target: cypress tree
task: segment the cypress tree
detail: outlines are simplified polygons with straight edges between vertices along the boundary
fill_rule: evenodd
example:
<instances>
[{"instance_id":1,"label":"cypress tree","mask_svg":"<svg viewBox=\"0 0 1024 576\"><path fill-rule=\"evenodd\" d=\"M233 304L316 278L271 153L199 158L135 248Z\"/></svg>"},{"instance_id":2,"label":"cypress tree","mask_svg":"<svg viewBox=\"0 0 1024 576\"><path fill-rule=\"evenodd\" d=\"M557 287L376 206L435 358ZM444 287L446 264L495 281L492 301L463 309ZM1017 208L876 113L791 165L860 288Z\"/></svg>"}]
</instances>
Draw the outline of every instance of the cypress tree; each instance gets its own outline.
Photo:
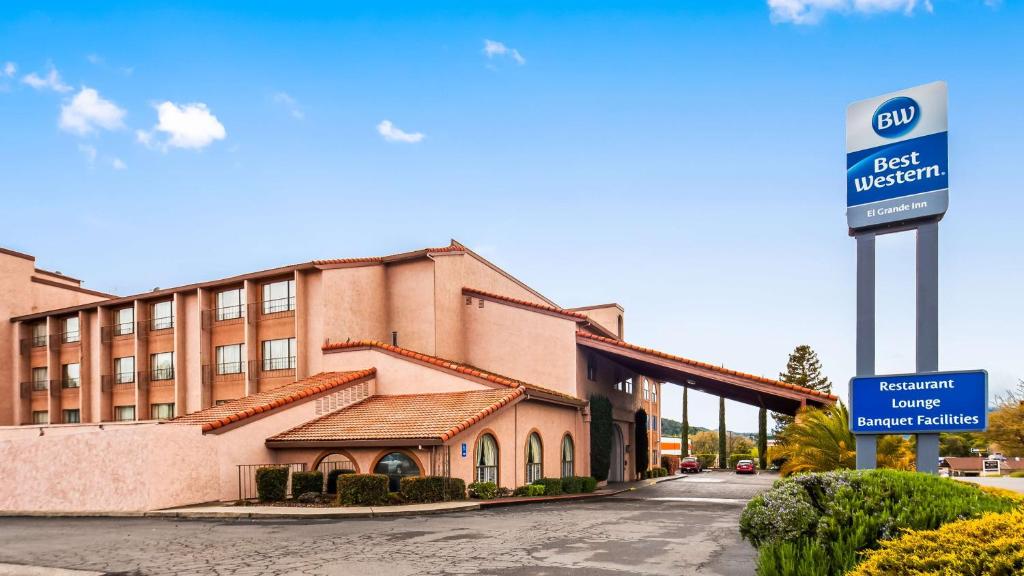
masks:
<instances>
[{"instance_id":1,"label":"cypress tree","mask_svg":"<svg viewBox=\"0 0 1024 576\"><path fill-rule=\"evenodd\" d=\"M607 480L609 473L612 446L613 426L612 404L606 396L594 394L590 396L591 420L590 424L591 460L591 475L599 481Z\"/></svg>"},{"instance_id":2,"label":"cypress tree","mask_svg":"<svg viewBox=\"0 0 1024 576\"><path fill-rule=\"evenodd\" d=\"M634 445L636 468L636 474L641 475L648 469L650 464L649 459L648 423L646 411L641 407L635 414L635 440Z\"/></svg>"},{"instance_id":3,"label":"cypress tree","mask_svg":"<svg viewBox=\"0 0 1024 576\"><path fill-rule=\"evenodd\" d=\"M779 381L826 393L831 393L831 382L822 372L822 367L816 352L809 345L798 345L789 356L786 367L786 371L779 374ZM778 436L782 430L793 421L793 417L789 415L773 412L772 416L775 421L774 436Z\"/></svg>"},{"instance_id":4,"label":"cypress tree","mask_svg":"<svg viewBox=\"0 0 1024 576\"><path fill-rule=\"evenodd\" d=\"M724 397L720 397L719 414L719 464L720 468L728 468L727 443L727 436L725 416L725 401Z\"/></svg>"},{"instance_id":5,"label":"cypress tree","mask_svg":"<svg viewBox=\"0 0 1024 576\"><path fill-rule=\"evenodd\" d=\"M758 450L759 466L763 471L767 466L767 410L762 406L759 411L758 421L759 425L758 436Z\"/></svg>"},{"instance_id":6,"label":"cypress tree","mask_svg":"<svg viewBox=\"0 0 1024 576\"><path fill-rule=\"evenodd\" d=\"M681 453L682 457L690 456L688 448L689 444L688 403L688 388L684 386L683 390L682 405L681 441Z\"/></svg>"}]
</instances>

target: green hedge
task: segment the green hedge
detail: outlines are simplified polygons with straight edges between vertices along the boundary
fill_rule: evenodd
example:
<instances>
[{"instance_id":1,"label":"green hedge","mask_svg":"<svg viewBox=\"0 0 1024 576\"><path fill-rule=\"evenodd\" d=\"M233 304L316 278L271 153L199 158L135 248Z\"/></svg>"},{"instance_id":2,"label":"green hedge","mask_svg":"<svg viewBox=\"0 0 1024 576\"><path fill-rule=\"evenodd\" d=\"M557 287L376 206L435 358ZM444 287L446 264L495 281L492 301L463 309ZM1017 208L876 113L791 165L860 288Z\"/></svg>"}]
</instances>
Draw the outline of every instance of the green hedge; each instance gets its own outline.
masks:
<instances>
[{"instance_id":1,"label":"green hedge","mask_svg":"<svg viewBox=\"0 0 1024 576\"><path fill-rule=\"evenodd\" d=\"M513 491L513 496L524 497L533 497L545 495L545 485L531 484L518 487Z\"/></svg>"},{"instance_id":2,"label":"green hedge","mask_svg":"<svg viewBox=\"0 0 1024 576\"><path fill-rule=\"evenodd\" d=\"M319 471L310 471L308 472L294 472L292 475L292 494L294 498L310 492L319 494L323 492L323 474Z\"/></svg>"},{"instance_id":3,"label":"green hedge","mask_svg":"<svg viewBox=\"0 0 1024 576\"><path fill-rule=\"evenodd\" d=\"M643 476L645 478L653 478L664 477L669 475L668 469L661 467L656 467L644 471Z\"/></svg>"},{"instance_id":4,"label":"green hedge","mask_svg":"<svg viewBox=\"0 0 1024 576\"><path fill-rule=\"evenodd\" d=\"M465 483L462 479L439 476L418 476L416 477L405 477L400 480L400 494L406 502L419 503L427 503L456 500L461 500L465 498Z\"/></svg>"},{"instance_id":5,"label":"green hedge","mask_svg":"<svg viewBox=\"0 0 1024 576\"><path fill-rule=\"evenodd\" d=\"M567 494L586 493L592 492L596 489L597 481L595 478L588 476L569 476L561 479L562 488L562 492Z\"/></svg>"},{"instance_id":6,"label":"green hedge","mask_svg":"<svg viewBox=\"0 0 1024 576\"><path fill-rule=\"evenodd\" d=\"M562 478L542 478L533 482L532 485L540 485L545 487L544 495L553 496L562 494Z\"/></svg>"},{"instance_id":7,"label":"green hedge","mask_svg":"<svg viewBox=\"0 0 1024 576\"><path fill-rule=\"evenodd\" d=\"M717 466L718 459L717 454L698 454L694 455L699 459L702 469L713 468Z\"/></svg>"},{"instance_id":8,"label":"green hedge","mask_svg":"<svg viewBox=\"0 0 1024 576\"><path fill-rule=\"evenodd\" d=\"M262 501L276 501L283 500L287 494L287 487L289 472L288 467L282 466L257 468L255 478L258 497Z\"/></svg>"},{"instance_id":9,"label":"green hedge","mask_svg":"<svg viewBox=\"0 0 1024 576\"><path fill-rule=\"evenodd\" d=\"M468 487L470 497L484 500L488 500L496 498L499 490L497 484L493 482L473 482Z\"/></svg>"},{"instance_id":10,"label":"green hedge","mask_svg":"<svg viewBox=\"0 0 1024 576\"><path fill-rule=\"evenodd\" d=\"M346 474L355 474L356 472L350 469L335 469L328 472L327 479L326 492L330 494L337 494L337 480L338 476Z\"/></svg>"},{"instance_id":11,"label":"green hedge","mask_svg":"<svg viewBox=\"0 0 1024 576\"><path fill-rule=\"evenodd\" d=\"M740 534L759 549L757 573L762 576L840 576L855 566L863 551L877 548L880 541L899 536L904 529L931 530L953 520L975 517L987 512L1007 512L1020 505L1012 498L987 493L974 485L924 474L887 470L855 471L844 471L798 475L777 481L772 489L752 499L743 511L740 521Z\"/></svg>"},{"instance_id":12,"label":"green hedge","mask_svg":"<svg viewBox=\"0 0 1024 576\"><path fill-rule=\"evenodd\" d=\"M748 460L755 461L755 457L751 454L729 454L729 468L734 469L740 460Z\"/></svg>"},{"instance_id":13,"label":"green hedge","mask_svg":"<svg viewBox=\"0 0 1024 576\"><path fill-rule=\"evenodd\" d=\"M337 476L337 488L338 492L337 501L340 505L353 506L373 506L382 505L388 502L388 491L389 479L387 475L379 474L347 474Z\"/></svg>"}]
</instances>

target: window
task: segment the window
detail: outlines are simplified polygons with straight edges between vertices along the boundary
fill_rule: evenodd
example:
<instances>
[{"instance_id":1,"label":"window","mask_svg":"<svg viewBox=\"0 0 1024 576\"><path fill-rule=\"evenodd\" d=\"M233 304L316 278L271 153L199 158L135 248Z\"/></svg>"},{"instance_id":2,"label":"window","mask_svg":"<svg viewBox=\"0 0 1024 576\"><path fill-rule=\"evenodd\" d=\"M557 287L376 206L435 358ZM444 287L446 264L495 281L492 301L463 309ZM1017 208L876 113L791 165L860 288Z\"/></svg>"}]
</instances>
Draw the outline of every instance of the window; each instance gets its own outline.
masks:
<instances>
[{"instance_id":1,"label":"window","mask_svg":"<svg viewBox=\"0 0 1024 576\"><path fill-rule=\"evenodd\" d=\"M128 421L135 421L135 406L131 405L124 405L122 406L115 406L115 421L123 422Z\"/></svg>"},{"instance_id":2,"label":"window","mask_svg":"<svg viewBox=\"0 0 1024 576\"><path fill-rule=\"evenodd\" d=\"M170 329L174 327L174 305L173 301L165 301L152 304L151 309L151 331Z\"/></svg>"},{"instance_id":3,"label":"window","mask_svg":"<svg viewBox=\"0 0 1024 576\"><path fill-rule=\"evenodd\" d=\"M64 319L63 324L63 328L62 341L66 343L80 342L79 318L76 316Z\"/></svg>"},{"instance_id":4,"label":"window","mask_svg":"<svg viewBox=\"0 0 1024 576\"><path fill-rule=\"evenodd\" d=\"M295 351L295 338L271 340L262 342L263 352L263 363L262 367L263 371L268 371L294 369L296 360Z\"/></svg>"},{"instance_id":5,"label":"window","mask_svg":"<svg viewBox=\"0 0 1024 576\"><path fill-rule=\"evenodd\" d=\"M634 378L630 377L626 378L624 383L625 387L625 392L628 394L632 395L633 393L633 379Z\"/></svg>"},{"instance_id":6,"label":"window","mask_svg":"<svg viewBox=\"0 0 1024 576\"><path fill-rule=\"evenodd\" d=\"M244 344L234 344L232 345L219 346L216 348L217 374L238 374L242 372Z\"/></svg>"},{"instance_id":7,"label":"window","mask_svg":"<svg viewBox=\"0 0 1024 576\"><path fill-rule=\"evenodd\" d=\"M389 492L398 492L400 488L400 482L403 477L420 475L420 470L414 461L406 454L399 452L393 452L386 455L379 460L374 469L374 474L383 474L389 476Z\"/></svg>"},{"instance_id":8,"label":"window","mask_svg":"<svg viewBox=\"0 0 1024 576\"><path fill-rule=\"evenodd\" d=\"M175 403L160 403L158 404L151 404L151 419L159 420L164 419L170 419L174 417L174 411Z\"/></svg>"},{"instance_id":9,"label":"window","mask_svg":"<svg viewBox=\"0 0 1024 576\"><path fill-rule=\"evenodd\" d=\"M656 417L652 417L651 420L651 424L652 430L657 431L658 429L658 418Z\"/></svg>"},{"instance_id":10,"label":"window","mask_svg":"<svg viewBox=\"0 0 1024 576\"><path fill-rule=\"evenodd\" d=\"M32 411L32 424L49 424L48 411Z\"/></svg>"},{"instance_id":11,"label":"window","mask_svg":"<svg viewBox=\"0 0 1024 576\"><path fill-rule=\"evenodd\" d=\"M526 459L526 483L529 484L543 477L542 450L541 440L538 434L535 432L530 434L527 444Z\"/></svg>"},{"instance_id":12,"label":"window","mask_svg":"<svg viewBox=\"0 0 1024 576\"><path fill-rule=\"evenodd\" d=\"M151 355L151 380L170 380L174 378L173 356L174 352L164 352Z\"/></svg>"},{"instance_id":13,"label":"window","mask_svg":"<svg viewBox=\"0 0 1024 576\"><path fill-rule=\"evenodd\" d=\"M215 406L219 406L225 404L234 400L235 399L219 399L221 400L216 400L214 404Z\"/></svg>"},{"instance_id":14,"label":"window","mask_svg":"<svg viewBox=\"0 0 1024 576\"><path fill-rule=\"evenodd\" d=\"M135 356L115 358L114 363L114 380L116 384L135 383Z\"/></svg>"},{"instance_id":15,"label":"window","mask_svg":"<svg viewBox=\"0 0 1024 576\"><path fill-rule=\"evenodd\" d=\"M649 381L645 378L643 381L643 399L645 400L649 400L650 396L649 387Z\"/></svg>"},{"instance_id":16,"label":"window","mask_svg":"<svg viewBox=\"0 0 1024 576\"><path fill-rule=\"evenodd\" d=\"M242 317L245 304L244 289L238 288L236 289L228 290L217 293L216 302L216 320L220 321L225 320L236 319Z\"/></svg>"},{"instance_id":17,"label":"window","mask_svg":"<svg viewBox=\"0 0 1024 576\"><path fill-rule=\"evenodd\" d=\"M597 369L595 361L592 355L587 355L587 379L590 381L597 381Z\"/></svg>"},{"instance_id":18,"label":"window","mask_svg":"<svg viewBox=\"0 0 1024 576\"><path fill-rule=\"evenodd\" d=\"M624 381L622 380L617 380L613 388L617 391L623 391L624 389Z\"/></svg>"},{"instance_id":19,"label":"window","mask_svg":"<svg viewBox=\"0 0 1024 576\"><path fill-rule=\"evenodd\" d=\"M135 316L133 307L126 307L114 311L114 319L113 334L116 336L134 334L134 328Z\"/></svg>"},{"instance_id":20,"label":"window","mask_svg":"<svg viewBox=\"0 0 1024 576\"><path fill-rule=\"evenodd\" d=\"M80 423L80 411L77 409L66 409L62 411L63 420L62 418L63 423Z\"/></svg>"},{"instance_id":21,"label":"window","mask_svg":"<svg viewBox=\"0 0 1024 576\"><path fill-rule=\"evenodd\" d=\"M658 398L658 385L656 382L651 388L651 398L652 402L657 402Z\"/></svg>"},{"instance_id":22,"label":"window","mask_svg":"<svg viewBox=\"0 0 1024 576\"><path fill-rule=\"evenodd\" d=\"M48 371L46 367L37 367L32 369L32 386L33 390L46 390L48 387L47 381L48 377Z\"/></svg>"},{"instance_id":23,"label":"window","mask_svg":"<svg viewBox=\"0 0 1024 576\"><path fill-rule=\"evenodd\" d=\"M269 314L295 310L295 297L294 280L287 280L263 285L263 314Z\"/></svg>"},{"instance_id":24,"label":"window","mask_svg":"<svg viewBox=\"0 0 1024 576\"><path fill-rule=\"evenodd\" d=\"M476 448L476 466L475 481L480 482L491 482L498 483L498 448L495 440L493 436L489 434L484 434L479 437Z\"/></svg>"},{"instance_id":25,"label":"window","mask_svg":"<svg viewBox=\"0 0 1024 576\"><path fill-rule=\"evenodd\" d=\"M33 324L31 329L32 331L32 347L41 347L46 346L47 329L46 322L42 321Z\"/></svg>"},{"instance_id":26,"label":"window","mask_svg":"<svg viewBox=\"0 0 1024 576\"><path fill-rule=\"evenodd\" d=\"M566 434L563 438L561 453L561 476L562 478L574 476L574 444L570 435Z\"/></svg>"},{"instance_id":27,"label":"window","mask_svg":"<svg viewBox=\"0 0 1024 576\"><path fill-rule=\"evenodd\" d=\"M80 363L71 363L62 365L62 388L76 388L80 387Z\"/></svg>"}]
</instances>

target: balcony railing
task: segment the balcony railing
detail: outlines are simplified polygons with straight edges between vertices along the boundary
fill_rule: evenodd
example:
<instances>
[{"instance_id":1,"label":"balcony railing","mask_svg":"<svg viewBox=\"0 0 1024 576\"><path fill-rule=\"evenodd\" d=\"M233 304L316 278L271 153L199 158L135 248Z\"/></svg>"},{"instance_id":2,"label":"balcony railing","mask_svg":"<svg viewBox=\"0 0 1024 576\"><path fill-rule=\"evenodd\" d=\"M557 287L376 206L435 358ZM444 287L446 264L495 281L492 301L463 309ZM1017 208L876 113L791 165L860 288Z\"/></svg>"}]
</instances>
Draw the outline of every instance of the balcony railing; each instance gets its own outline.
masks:
<instances>
[{"instance_id":1,"label":"balcony railing","mask_svg":"<svg viewBox=\"0 0 1024 576\"><path fill-rule=\"evenodd\" d=\"M80 378L64 378L61 382L62 389L80 388Z\"/></svg>"},{"instance_id":2,"label":"balcony railing","mask_svg":"<svg viewBox=\"0 0 1024 576\"><path fill-rule=\"evenodd\" d=\"M34 335L29 338L31 347L45 347L47 343L47 337L44 333L44 335Z\"/></svg>"},{"instance_id":3,"label":"balcony railing","mask_svg":"<svg viewBox=\"0 0 1024 576\"><path fill-rule=\"evenodd\" d=\"M203 327L207 329L212 325L222 325L235 324L245 322L247 318L251 318L252 312L250 304L238 304L203 310L202 317Z\"/></svg>"},{"instance_id":4,"label":"balcony railing","mask_svg":"<svg viewBox=\"0 0 1024 576\"><path fill-rule=\"evenodd\" d=\"M125 322L101 327L101 338L103 342L110 342L114 339L124 338L133 335L135 332L135 322Z\"/></svg>"},{"instance_id":5,"label":"balcony railing","mask_svg":"<svg viewBox=\"0 0 1024 576\"><path fill-rule=\"evenodd\" d=\"M51 387L56 388L56 382L52 382L47 380L37 380L35 381L24 382L20 383L20 395L22 398L47 396Z\"/></svg>"},{"instance_id":6,"label":"balcony railing","mask_svg":"<svg viewBox=\"0 0 1024 576\"><path fill-rule=\"evenodd\" d=\"M263 316L276 315L294 315L296 301L295 296L291 297L268 300L264 300L261 304L262 308L261 312Z\"/></svg>"},{"instance_id":7,"label":"balcony railing","mask_svg":"<svg viewBox=\"0 0 1024 576\"><path fill-rule=\"evenodd\" d=\"M149 331L160 331L173 329L175 325L175 318L172 316L168 317L153 318L147 321Z\"/></svg>"},{"instance_id":8,"label":"balcony railing","mask_svg":"<svg viewBox=\"0 0 1024 576\"><path fill-rule=\"evenodd\" d=\"M101 384L103 392L122 391L133 391L135 388L135 372L124 373L109 375L101 375Z\"/></svg>"},{"instance_id":9,"label":"balcony railing","mask_svg":"<svg viewBox=\"0 0 1024 576\"><path fill-rule=\"evenodd\" d=\"M228 382L245 380L249 371L248 366L248 362L239 361L233 362L220 363L212 365L203 365L203 381L206 385L212 382Z\"/></svg>"},{"instance_id":10,"label":"balcony railing","mask_svg":"<svg viewBox=\"0 0 1024 576\"><path fill-rule=\"evenodd\" d=\"M294 372L296 365L296 356L291 356L289 357L264 358L262 362L262 372L274 372L290 370Z\"/></svg>"},{"instance_id":11,"label":"balcony railing","mask_svg":"<svg viewBox=\"0 0 1024 576\"><path fill-rule=\"evenodd\" d=\"M80 332L76 330L61 333L60 340L62 344L71 344L80 342Z\"/></svg>"}]
</instances>

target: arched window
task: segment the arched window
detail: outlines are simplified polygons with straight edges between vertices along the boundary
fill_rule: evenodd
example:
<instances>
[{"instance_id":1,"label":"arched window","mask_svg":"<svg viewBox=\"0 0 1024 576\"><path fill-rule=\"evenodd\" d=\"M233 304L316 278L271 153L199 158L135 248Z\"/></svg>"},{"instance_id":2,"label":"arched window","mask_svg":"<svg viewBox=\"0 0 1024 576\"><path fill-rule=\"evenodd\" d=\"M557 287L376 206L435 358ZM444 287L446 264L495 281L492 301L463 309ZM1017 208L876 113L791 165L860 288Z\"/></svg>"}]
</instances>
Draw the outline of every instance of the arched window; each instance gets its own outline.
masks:
<instances>
[{"instance_id":1,"label":"arched window","mask_svg":"<svg viewBox=\"0 0 1024 576\"><path fill-rule=\"evenodd\" d=\"M561 476L564 478L574 476L574 446L573 441L570 435L566 434L563 438L561 453Z\"/></svg>"},{"instance_id":2,"label":"arched window","mask_svg":"<svg viewBox=\"0 0 1024 576\"><path fill-rule=\"evenodd\" d=\"M645 377L643 380L643 399L648 401L649 397L649 391L650 389L649 382Z\"/></svg>"},{"instance_id":3,"label":"arched window","mask_svg":"<svg viewBox=\"0 0 1024 576\"><path fill-rule=\"evenodd\" d=\"M476 470L475 477L477 482L491 482L498 483L498 460L499 456L497 444L493 436L489 434L484 434L479 437L476 448Z\"/></svg>"},{"instance_id":4,"label":"arched window","mask_svg":"<svg viewBox=\"0 0 1024 576\"><path fill-rule=\"evenodd\" d=\"M529 484L543 477L542 450L541 440L538 434L535 432L530 434L527 445L526 462L526 483Z\"/></svg>"},{"instance_id":5,"label":"arched window","mask_svg":"<svg viewBox=\"0 0 1024 576\"><path fill-rule=\"evenodd\" d=\"M400 482L401 478L409 476L419 476L421 473L416 463L407 455L401 452L391 452L381 458L376 465L374 469L374 474L383 474L389 476L389 491L394 492L398 492L400 488Z\"/></svg>"}]
</instances>

